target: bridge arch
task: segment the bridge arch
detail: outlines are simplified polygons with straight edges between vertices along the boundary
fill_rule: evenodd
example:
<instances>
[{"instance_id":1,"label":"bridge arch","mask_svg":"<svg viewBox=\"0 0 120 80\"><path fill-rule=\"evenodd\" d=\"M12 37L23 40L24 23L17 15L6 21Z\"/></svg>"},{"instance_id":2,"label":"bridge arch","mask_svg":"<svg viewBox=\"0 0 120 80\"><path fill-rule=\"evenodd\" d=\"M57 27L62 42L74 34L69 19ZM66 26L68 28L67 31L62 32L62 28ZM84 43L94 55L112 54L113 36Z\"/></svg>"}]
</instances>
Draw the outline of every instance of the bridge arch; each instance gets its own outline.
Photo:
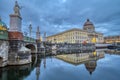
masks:
<instances>
[{"instance_id":1,"label":"bridge arch","mask_svg":"<svg viewBox=\"0 0 120 80\"><path fill-rule=\"evenodd\" d=\"M36 45L32 44L26 44L25 47L31 50L31 53L36 53L37 52L37 48Z\"/></svg>"}]
</instances>

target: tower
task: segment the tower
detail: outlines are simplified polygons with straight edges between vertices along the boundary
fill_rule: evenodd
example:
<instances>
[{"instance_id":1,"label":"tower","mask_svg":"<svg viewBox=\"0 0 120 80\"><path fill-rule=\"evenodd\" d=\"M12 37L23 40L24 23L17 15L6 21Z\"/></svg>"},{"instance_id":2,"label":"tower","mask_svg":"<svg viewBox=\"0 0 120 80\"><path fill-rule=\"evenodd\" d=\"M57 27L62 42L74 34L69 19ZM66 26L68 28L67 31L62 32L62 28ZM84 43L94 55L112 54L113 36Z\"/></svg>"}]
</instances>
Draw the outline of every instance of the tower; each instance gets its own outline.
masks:
<instances>
[{"instance_id":1,"label":"tower","mask_svg":"<svg viewBox=\"0 0 120 80\"><path fill-rule=\"evenodd\" d=\"M38 25L36 33L36 40L40 40L40 29Z\"/></svg>"},{"instance_id":2,"label":"tower","mask_svg":"<svg viewBox=\"0 0 120 80\"><path fill-rule=\"evenodd\" d=\"M29 29L29 37L31 37L32 29L32 24L30 22Z\"/></svg>"},{"instance_id":3,"label":"tower","mask_svg":"<svg viewBox=\"0 0 120 80\"><path fill-rule=\"evenodd\" d=\"M41 52L41 48L40 50L41 46L41 42L40 35L40 29L38 25L36 33L36 40L38 53Z\"/></svg>"},{"instance_id":4,"label":"tower","mask_svg":"<svg viewBox=\"0 0 120 80\"><path fill-rule=\"evenodd\" d=\"M11 14L10 17L10 27L9 31L11 32L15 31L13 32L17 31L15 32L21 32L21 30L22 26L21 28L22 21L21 23L22 18L20 14L20 8L21 10L20 5L19 7L17 0L15 3L14 10L14 14Z\"/></svg>"},{"instance_id":5,"label":"tower","mask_svg":"<svg viewBox=\"0 0 120 80\"><path fill-rule=\"evenodd\" d=\"M22 26L21 28L22 20L22 18L20 14L20 8L16 0L15 4L14 9L14 14L10 14L10 23L9 36L9 40L23 40L23 35L21 31Z\"/></svg>"},{"instance_id":6,"label":"tower","mask_svg":"<svg viewBox=\"0 0 120 80\"><path fill-rule=\"evenodd\" d=\"M15 1L15 5L13 11L14 9L14 13L12 14L10 14L10 27L8 35L9 39L9 48L10 46L9 51L9 61L16 61L16 57L18 56L18 52L21 47L22 47L23 43L23 35L21 30L22 26L21 27L22 22L22 18L20 14L20 6L19 6L17 1ZM15 62L10 62L13 63Z\"/></svg>"}]
</instances>

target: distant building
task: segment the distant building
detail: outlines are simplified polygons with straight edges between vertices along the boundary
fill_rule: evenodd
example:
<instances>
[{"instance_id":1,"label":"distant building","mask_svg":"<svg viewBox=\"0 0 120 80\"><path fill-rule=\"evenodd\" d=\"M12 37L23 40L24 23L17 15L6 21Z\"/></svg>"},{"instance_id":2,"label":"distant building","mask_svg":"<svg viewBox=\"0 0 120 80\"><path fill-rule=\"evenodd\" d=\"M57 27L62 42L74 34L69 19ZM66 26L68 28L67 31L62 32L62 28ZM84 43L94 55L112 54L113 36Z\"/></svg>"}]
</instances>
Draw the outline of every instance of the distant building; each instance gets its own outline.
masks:
<instances>
[{"instance_id":1,"label":"distant building","mask_svg":"<svg viewBox=\"0 0 120 80\"><path fill-rule=\"evenodd\" d=\"M91 23L89 19L88 18L83 27L83 31L82 29L75 28L68 30L65 31L51 36L49 36L46 38L48 42L57 43L103 43L104 41L103 34L101 33L95 32L95 28L92 22Z\"/></svg>"},{"instance_id":2,"label":"distant building","mask_svg":"<svg viewBox=\"0 0 120 80\"><path fill-rule=\"evenodd\" d=\"M116 43L114 42L119 43L120 43L120 35L118 36L110 36L104 37L105 44L106 43Z\"/></svg>"},{"instance_id":3,"label":"distant building","mask_svg":"<svg viewBox=\"0 0 120 80\"><path fill-rule=\"evenodd\" d=\"M47 37L47 41L51 41L53 43L66 43L64 42L69 43L80 43L86 40L87 40L88 36L86 31L80 29L74 28L75 29L71 29L63 32L61 33L60 33Z\"/></svg>"},{"instance_id":4,"label":"distant building","mask_svg":"<svg viewBox=\"0 0 120 80\"><path fill-rule=\"evenodd\" d=\"M1 20L1 17L0 19L0 39L7 40L8 40L8 32L6 24Z\"/></svg>"}]
</instances>

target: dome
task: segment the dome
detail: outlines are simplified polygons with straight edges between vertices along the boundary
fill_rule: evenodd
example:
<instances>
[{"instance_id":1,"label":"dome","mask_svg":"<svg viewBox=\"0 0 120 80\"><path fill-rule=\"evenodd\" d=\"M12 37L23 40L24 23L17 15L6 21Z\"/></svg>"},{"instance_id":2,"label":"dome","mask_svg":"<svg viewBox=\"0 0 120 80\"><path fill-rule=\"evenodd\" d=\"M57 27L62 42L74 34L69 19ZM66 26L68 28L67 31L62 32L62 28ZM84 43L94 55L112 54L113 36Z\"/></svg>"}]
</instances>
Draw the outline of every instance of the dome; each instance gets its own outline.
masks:
<instances>
[{"instance_id":1,"label":"dome","mask_svg":"<svg viewBox=\"0 0 120 80\"><path fill-rule=\"evenodd\" d=\"M88 18L84 25L85 26L89 25L93 25L92 21L91 23L89 19Z\"/></svg>"},{"instance_id":2,"label":"dome","mask_svg":"<svg viewBox=\"0 0 120 80\"><path fill-rule=\"evenodd\" d=\"M5 23L0 19L0 30L7 30L7 27Z\"/></svg>"},{"instance_id":3,"label":"dome","mask_svg":"<svg viewBox=\"0 0 120 80\"><path fill-rule=\"evenodd\" d=\"M88 71L89 71L89 72L91 76L92 72L94 72L96 68L97 64L96 61L87 61L89 62L85 63L85 66Z\"/></svg>"},{"instance_id":4,"label":"dome","mask_svg":"<svg viewBox=\"0 0 120 80\"><path fill-rule=\"evenodd\" d=\"M83 29L89 31L87 32L91 32L95 31L95 28L92 22L91 23L89 19L87 19L87 20L84 24Z\"/></svg>"}]
</instances>

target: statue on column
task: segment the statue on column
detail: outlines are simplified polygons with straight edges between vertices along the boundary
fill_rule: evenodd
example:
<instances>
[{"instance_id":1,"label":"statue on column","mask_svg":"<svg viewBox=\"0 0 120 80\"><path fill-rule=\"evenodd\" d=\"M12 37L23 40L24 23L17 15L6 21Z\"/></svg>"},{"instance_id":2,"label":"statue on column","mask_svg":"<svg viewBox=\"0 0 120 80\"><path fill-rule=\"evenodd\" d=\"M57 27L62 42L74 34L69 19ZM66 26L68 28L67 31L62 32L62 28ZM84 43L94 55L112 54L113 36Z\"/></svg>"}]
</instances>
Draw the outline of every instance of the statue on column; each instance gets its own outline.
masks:
<instances>
[{"instance_id":1,"label":"statue on column","mask_svg":"<svg viewBox=\"0 0 120 80\"><path fill-rule=\"evenodd\" d=\"M21 10L20 6L19 6L17 1L15 1L14 12L16 15L20 16L20 8Z\"/></svg>"},{"instance_id":2,"label":"statue on column","mask_svg":"<svg viewBox=\"0 0 120 80\"><path fill-rule=\"evenodd\" d=\"M0 22L2 20L0 15Z\"/></svg>"}]
</instances>

